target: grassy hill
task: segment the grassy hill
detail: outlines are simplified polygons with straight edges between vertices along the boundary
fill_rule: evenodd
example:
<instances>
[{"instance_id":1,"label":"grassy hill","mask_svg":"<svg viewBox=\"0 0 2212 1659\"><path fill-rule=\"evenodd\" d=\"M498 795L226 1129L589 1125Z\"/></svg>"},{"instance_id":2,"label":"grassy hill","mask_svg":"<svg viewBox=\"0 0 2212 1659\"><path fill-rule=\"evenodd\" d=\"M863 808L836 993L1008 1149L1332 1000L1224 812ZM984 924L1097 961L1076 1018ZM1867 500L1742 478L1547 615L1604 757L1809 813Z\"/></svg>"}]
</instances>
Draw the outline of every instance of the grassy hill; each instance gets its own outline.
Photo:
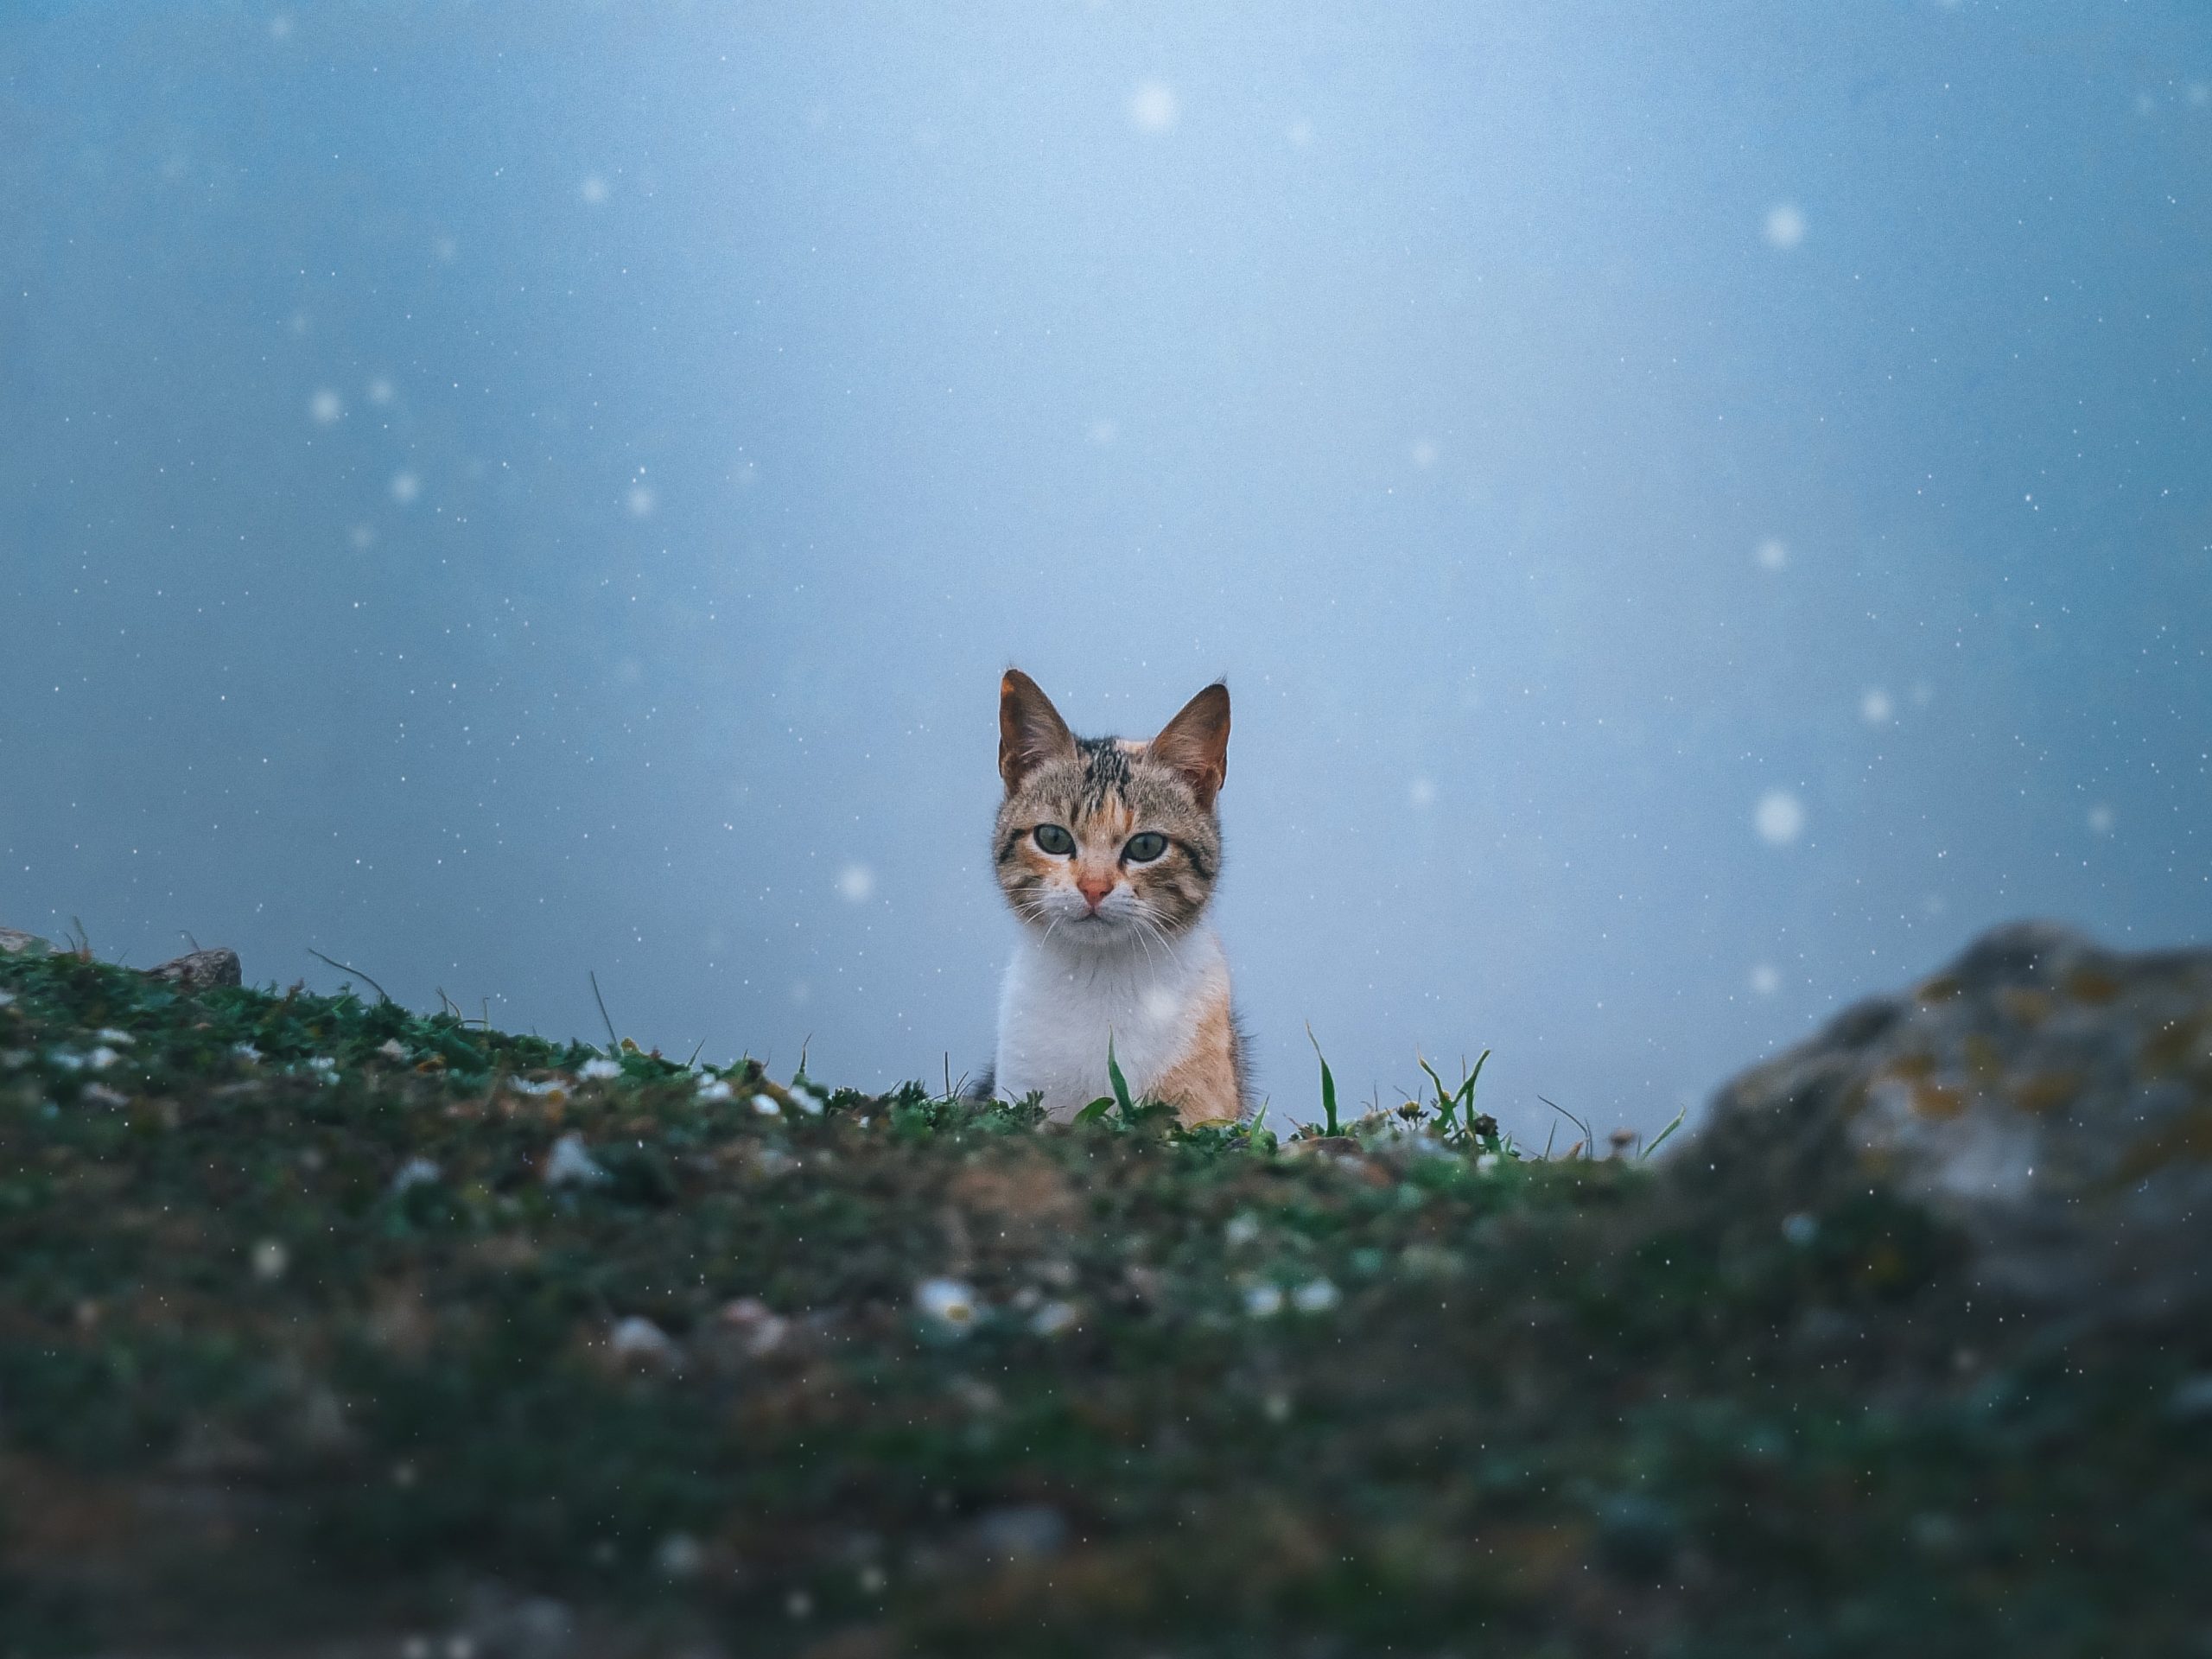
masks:
<instances>
[{"instance_id":1,"label":"grassy hill","mask_svg":"<svg viewBox=\"0 0 2212 1659\"><path fill-rule=\"evenodd\" d=\"M70 953L0 957L0 1653L547 1654L1770 1655L2212 1652L2201 1570L2212 1535L2212 1393L2196 1386L2203 1338L2063 1334L1975 1286L1960 1237L1879 1183L1804 1198L1715 1173L1694 1142L1656 1160L1520 1158L1466 1103L1296 1143L1115 1109L1068 1129L913 1086L884 1097L501 1033L358 996L176 988Z\"/></svg>"}]
</instances>

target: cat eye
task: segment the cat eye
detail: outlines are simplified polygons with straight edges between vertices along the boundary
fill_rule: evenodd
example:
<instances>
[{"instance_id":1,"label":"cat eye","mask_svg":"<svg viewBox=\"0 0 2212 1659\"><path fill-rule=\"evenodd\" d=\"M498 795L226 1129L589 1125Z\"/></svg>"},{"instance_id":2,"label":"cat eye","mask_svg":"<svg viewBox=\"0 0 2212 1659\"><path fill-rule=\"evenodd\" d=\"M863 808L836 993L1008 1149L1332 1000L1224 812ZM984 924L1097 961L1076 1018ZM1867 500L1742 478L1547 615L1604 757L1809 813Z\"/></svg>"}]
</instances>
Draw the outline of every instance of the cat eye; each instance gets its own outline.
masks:
<instances>
[{"instance_id":1,"label":"cat eye","mask_svg":"<svg viewBox=\"0 0 2212 1659\"><path fill-rule=\"evenodd\" d=\"M1044 852L1056 855L1067 855L1074 851L1075 844L1073 836L1068 830L1059 825L1048 823L1037 826L1032 834L1035 843Z\"/></svg>"},{"instance_id":2,"label":"cat eye","mask_svg":"<svg viewBox=\"0 0 2212 1659\"><path fill-rule=\"evenodd\" d=\"M1124 849L1124 858L1131 863L1146 863L1157 859L1163 855L1168 845L1168 837L1159 832L1143 832L1131 838Z\"/></svg>"}]
</instances>

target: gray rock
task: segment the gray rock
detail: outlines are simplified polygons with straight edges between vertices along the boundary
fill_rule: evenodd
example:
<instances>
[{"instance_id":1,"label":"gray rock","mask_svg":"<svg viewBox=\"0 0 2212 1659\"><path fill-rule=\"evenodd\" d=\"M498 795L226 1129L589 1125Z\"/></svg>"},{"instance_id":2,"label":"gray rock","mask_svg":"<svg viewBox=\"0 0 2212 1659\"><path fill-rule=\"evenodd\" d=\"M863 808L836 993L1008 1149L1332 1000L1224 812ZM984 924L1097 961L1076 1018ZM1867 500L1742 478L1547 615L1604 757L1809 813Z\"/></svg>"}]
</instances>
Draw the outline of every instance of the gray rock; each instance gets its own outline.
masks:
<instances>
[{"instance_id":1,"label":"gray rock","mask_svg":"<svg viewBox=\"0 0 2212 1659\"><path fill-rule=\"evenodd\" d=\"M227 948L218 947L192 951L145 970L149 977L167 981L188 992L242 985L242 966L237 952Z\"/></svg>"},{"instance_id":2,"label":"gray rock","mask_svg":"<svg viewBox=\"0 0 2212 1659\"><path fill-rule=\"evenodd\" d=\"M10 928L0 927L0 954L21 954L41 955L50 953L52 948L47 940L35 935Z\"/></svg>"},{"instance_id":3,"label":"gray rock","mask_svg":"<svg viewBox=\"0 0 2212 1659\"><path fill-rule=\"evenodd\" d=\"M2198 1272L2212 1243L2212 950L2117 954L2064 927L2031 921L1993 930L1940 974L1904 995L1864 1002L1841 1014L1815 1038L1727 1084L1705 1126L1677 1160L1808 1198L1880 1178L1961 1227L1974 1243L1979 1281L2040 1301L2071 1303L2118 1314L2169 1315L2212 1297L2212 1282Z\"/></svg>"}]
</instances>

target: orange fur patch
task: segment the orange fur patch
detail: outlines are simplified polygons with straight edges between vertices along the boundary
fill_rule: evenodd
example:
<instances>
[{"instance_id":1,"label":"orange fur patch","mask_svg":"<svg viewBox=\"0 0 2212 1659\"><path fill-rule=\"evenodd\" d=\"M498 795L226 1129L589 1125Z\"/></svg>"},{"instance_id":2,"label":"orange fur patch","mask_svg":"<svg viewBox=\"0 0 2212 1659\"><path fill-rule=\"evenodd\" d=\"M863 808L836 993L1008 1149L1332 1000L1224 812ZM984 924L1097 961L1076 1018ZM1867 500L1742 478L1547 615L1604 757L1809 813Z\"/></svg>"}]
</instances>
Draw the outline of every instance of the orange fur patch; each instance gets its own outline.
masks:
<instances>
[{"instance_id":1,"label":"orange fur patch","mask_svg":"<svg viewBox=\"0 0 2212 1659\"><path fill-rule=\"evenodd\" d=\"M1211 1002L1200 1014L1190 1051L1159 1082L1152 1091L1162 1101L1174 1106L1183 1124L1190 1125L1209 1121L1240 1119L1243 1110L1229 997L1225 993Z\"/></svg>"}]
</instances>

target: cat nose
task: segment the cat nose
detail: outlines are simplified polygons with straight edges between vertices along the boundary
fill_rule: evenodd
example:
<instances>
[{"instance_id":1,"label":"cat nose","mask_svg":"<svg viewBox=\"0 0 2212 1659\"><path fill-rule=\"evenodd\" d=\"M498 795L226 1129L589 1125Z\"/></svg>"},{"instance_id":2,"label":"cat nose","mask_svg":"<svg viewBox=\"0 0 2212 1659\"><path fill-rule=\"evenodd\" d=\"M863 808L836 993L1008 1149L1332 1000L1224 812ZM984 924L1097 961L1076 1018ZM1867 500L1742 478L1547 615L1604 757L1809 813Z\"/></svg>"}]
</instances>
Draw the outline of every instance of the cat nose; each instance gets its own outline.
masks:
<instances>
[{"instance_id":1,"label":"cat nose","mask_svg":"<svg viewBox=\"0 0 2212 1659\"><path fill-rule=\"evenodd\" d=\"M1113 889L1116 878L1111 874L1098 876L1078 874L1076 882L1091 912L1095 913L1104 899Z\"/></svg>"}]
</instances>

